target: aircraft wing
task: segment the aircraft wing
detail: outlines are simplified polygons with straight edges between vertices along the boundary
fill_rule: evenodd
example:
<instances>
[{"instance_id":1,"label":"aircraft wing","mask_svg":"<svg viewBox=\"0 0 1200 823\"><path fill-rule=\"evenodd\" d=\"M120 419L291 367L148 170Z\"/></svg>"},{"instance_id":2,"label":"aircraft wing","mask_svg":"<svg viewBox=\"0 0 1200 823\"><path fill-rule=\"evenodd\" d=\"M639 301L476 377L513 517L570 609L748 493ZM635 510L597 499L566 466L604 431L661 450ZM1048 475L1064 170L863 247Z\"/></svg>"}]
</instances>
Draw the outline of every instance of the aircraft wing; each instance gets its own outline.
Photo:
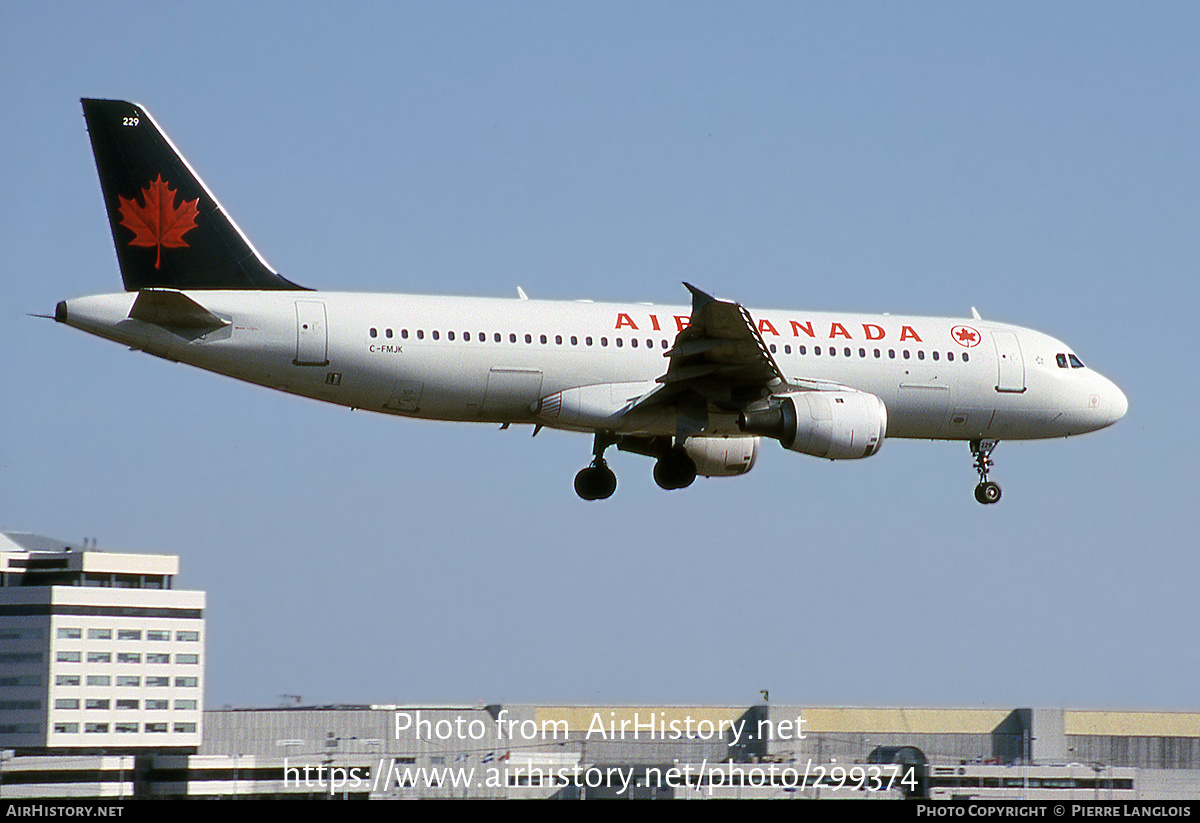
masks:
<instances>
[{"instance_id":1,"label":"aircraft wing","mask_svg":"<svg viewBox=\"0 0 1200 823\"><path fill-rule=\"evenodd\" d=\"M685 282L693 298L690 324L678 334L668 355L670 359L666 373L655 380L661 385L637 402L629 411L656 405L672 405L678 408L677 436L682 439L704 431L707 425L709 404L733 412L786 384L786 380L746 309L737 303L719 300Z\"/></svg>"}]
</instances>

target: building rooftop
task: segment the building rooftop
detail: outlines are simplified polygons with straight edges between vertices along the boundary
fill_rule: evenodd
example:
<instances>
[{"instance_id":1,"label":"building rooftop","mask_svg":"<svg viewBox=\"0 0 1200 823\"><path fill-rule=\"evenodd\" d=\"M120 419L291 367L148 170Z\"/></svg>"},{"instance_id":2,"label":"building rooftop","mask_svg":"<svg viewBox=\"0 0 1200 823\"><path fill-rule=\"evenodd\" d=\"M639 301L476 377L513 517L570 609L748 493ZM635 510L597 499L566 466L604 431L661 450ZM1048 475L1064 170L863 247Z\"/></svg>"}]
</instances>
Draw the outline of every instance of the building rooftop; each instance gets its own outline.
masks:
<instances>
[{"instance_id":1,"label":"building rooftop","mask_svg":"<svg viewBox=\"0 0 1200 823\"><path fill-rule=\"evenodd\" d=\"M76 546L54 538L19 532L0 532L0 587L63 586L170 589L173 575L178 573L178 556L113 552Z\"/></svg>"}]
</instances>

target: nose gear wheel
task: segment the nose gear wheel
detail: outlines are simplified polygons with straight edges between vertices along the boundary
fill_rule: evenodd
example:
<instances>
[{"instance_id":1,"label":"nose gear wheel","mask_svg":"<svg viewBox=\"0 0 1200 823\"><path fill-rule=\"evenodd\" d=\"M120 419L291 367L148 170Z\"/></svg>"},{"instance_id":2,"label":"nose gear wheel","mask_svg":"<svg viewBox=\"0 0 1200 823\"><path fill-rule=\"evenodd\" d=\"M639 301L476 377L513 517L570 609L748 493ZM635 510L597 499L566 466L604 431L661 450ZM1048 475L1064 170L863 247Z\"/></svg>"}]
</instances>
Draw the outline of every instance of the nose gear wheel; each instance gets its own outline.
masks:
<instances>
[{"instance_id":1,"label":"nose gear wheel","mask_svg":"<svg viewBox=\"0 0 1200 823\"><path fill-rule=\"evenodd\" d=\"M994 464L989 455L999 443L994 440L972 440L969 445L972 453L975 457L974 467L979 475L980 481L974 491L975 498L979 503L987 505L995 503L1001 498L1001 490L998 484L988 480L988 473Z\"/></svg>"}]
</instances>

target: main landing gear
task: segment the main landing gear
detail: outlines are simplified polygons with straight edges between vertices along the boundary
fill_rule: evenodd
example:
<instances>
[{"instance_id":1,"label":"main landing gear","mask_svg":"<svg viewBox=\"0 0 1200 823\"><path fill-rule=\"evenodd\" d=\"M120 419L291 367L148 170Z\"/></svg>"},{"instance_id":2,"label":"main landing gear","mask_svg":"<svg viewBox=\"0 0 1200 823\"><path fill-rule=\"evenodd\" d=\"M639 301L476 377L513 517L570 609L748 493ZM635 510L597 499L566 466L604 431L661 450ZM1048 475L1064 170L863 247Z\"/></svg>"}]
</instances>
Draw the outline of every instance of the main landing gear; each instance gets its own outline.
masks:
<instances>
[{"instance_id":1,"label":"main landing gear","mask_svg":"<svg viewBox=\"0 0 1200 823\"><path fill-rule=\"evenodd\" d=\"M697 475L697 467L693 459L680 447L676 447L658 459L653 470L654 481L664 490L674 490L688 487L694 482Z\"/></svg>"},{"instance_id":2,"label":"main landing gear","mask_svg":"<svg viewBox=\"0 0 1200 823\"><path fill-rule=\"evenodd\" d=\"M620 438L614 435L596 434L593 452L594 458L591 464L577 473L574 483L575 492L584 500L595 500L608 499L615 491L618 481L602 455L609 446L618 445L619 449L655 457L656 461L653 474L656 483L665 490L683 489L693 484L697 475L697 465L691 456L680 445L673 445L670 437L640 438Z\"/></svg>"},{"instance_id":3,"label":"main landing gear","mask_svg":"<svg viewBox=\"0 0 1200 823\"><path fill-rule=\"evenodd\" d=\"M972 453L975 457L974 467L979 474L980 480L974 491L975 499L982 504L994 504L1001 498L1001 490L998 484L988 480L988 474L993 465L990 455L993 449L998 445L998 441L990 440L972 440L969 445Z\"/></svg>"},{"instance_id":4,"label":"main landing gear","mask_svg":"<svg viewBox=\"0 0 1200 823\"><path fill-rule=\"evenodd\" d=\"M616 475L608 466L603 456L604 449L618 441L615 436L596 433L594 445L594 458L591 464L577 473L574 482L574 488L579 497L585 500L597 500L606 499L614 493L617 485Z\"/></svg>"}]
</instances>

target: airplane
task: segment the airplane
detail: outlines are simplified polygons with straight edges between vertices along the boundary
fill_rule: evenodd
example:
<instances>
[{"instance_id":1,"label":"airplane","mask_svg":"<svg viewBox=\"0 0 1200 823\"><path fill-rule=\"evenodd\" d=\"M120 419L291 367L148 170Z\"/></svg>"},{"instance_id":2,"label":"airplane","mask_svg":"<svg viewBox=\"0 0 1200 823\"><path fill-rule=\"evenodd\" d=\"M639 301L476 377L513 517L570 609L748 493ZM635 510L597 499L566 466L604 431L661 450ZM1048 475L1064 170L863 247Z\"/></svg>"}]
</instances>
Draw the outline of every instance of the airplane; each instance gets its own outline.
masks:
<instances>
[{"instance_id":1,"label":"airplane","mask_svg":"<svg viewBox=\"0 0 1200 823\"><path fill-rule=\"evenodd\" d=\"M886 437L960 441L968 443L979 478L974 497L985 505L1000 500L1001 487L989 478L998 441L1068 437L1108 427L1124 416L1129 404L1118 386L1085 365L1066 344L1039 332L980 318L954 318L750 309L687 284L691 306L530 300L520 288L512 299L312 291L285 278L268 265L143 106L122 100L81 100L125 291L61 301L54 320L153 355L277 390L357 409L420 419L532 426L592 434L592 461L575 476L575 492L586 501L611 497L618 483L604 456L609 447L655 458L653 477L663 490L688 488L697 477L735 476L753 469L762 437L778 441L785 450L833 460L866 458L877 453Z\"/></svg>"}]
</instances>

